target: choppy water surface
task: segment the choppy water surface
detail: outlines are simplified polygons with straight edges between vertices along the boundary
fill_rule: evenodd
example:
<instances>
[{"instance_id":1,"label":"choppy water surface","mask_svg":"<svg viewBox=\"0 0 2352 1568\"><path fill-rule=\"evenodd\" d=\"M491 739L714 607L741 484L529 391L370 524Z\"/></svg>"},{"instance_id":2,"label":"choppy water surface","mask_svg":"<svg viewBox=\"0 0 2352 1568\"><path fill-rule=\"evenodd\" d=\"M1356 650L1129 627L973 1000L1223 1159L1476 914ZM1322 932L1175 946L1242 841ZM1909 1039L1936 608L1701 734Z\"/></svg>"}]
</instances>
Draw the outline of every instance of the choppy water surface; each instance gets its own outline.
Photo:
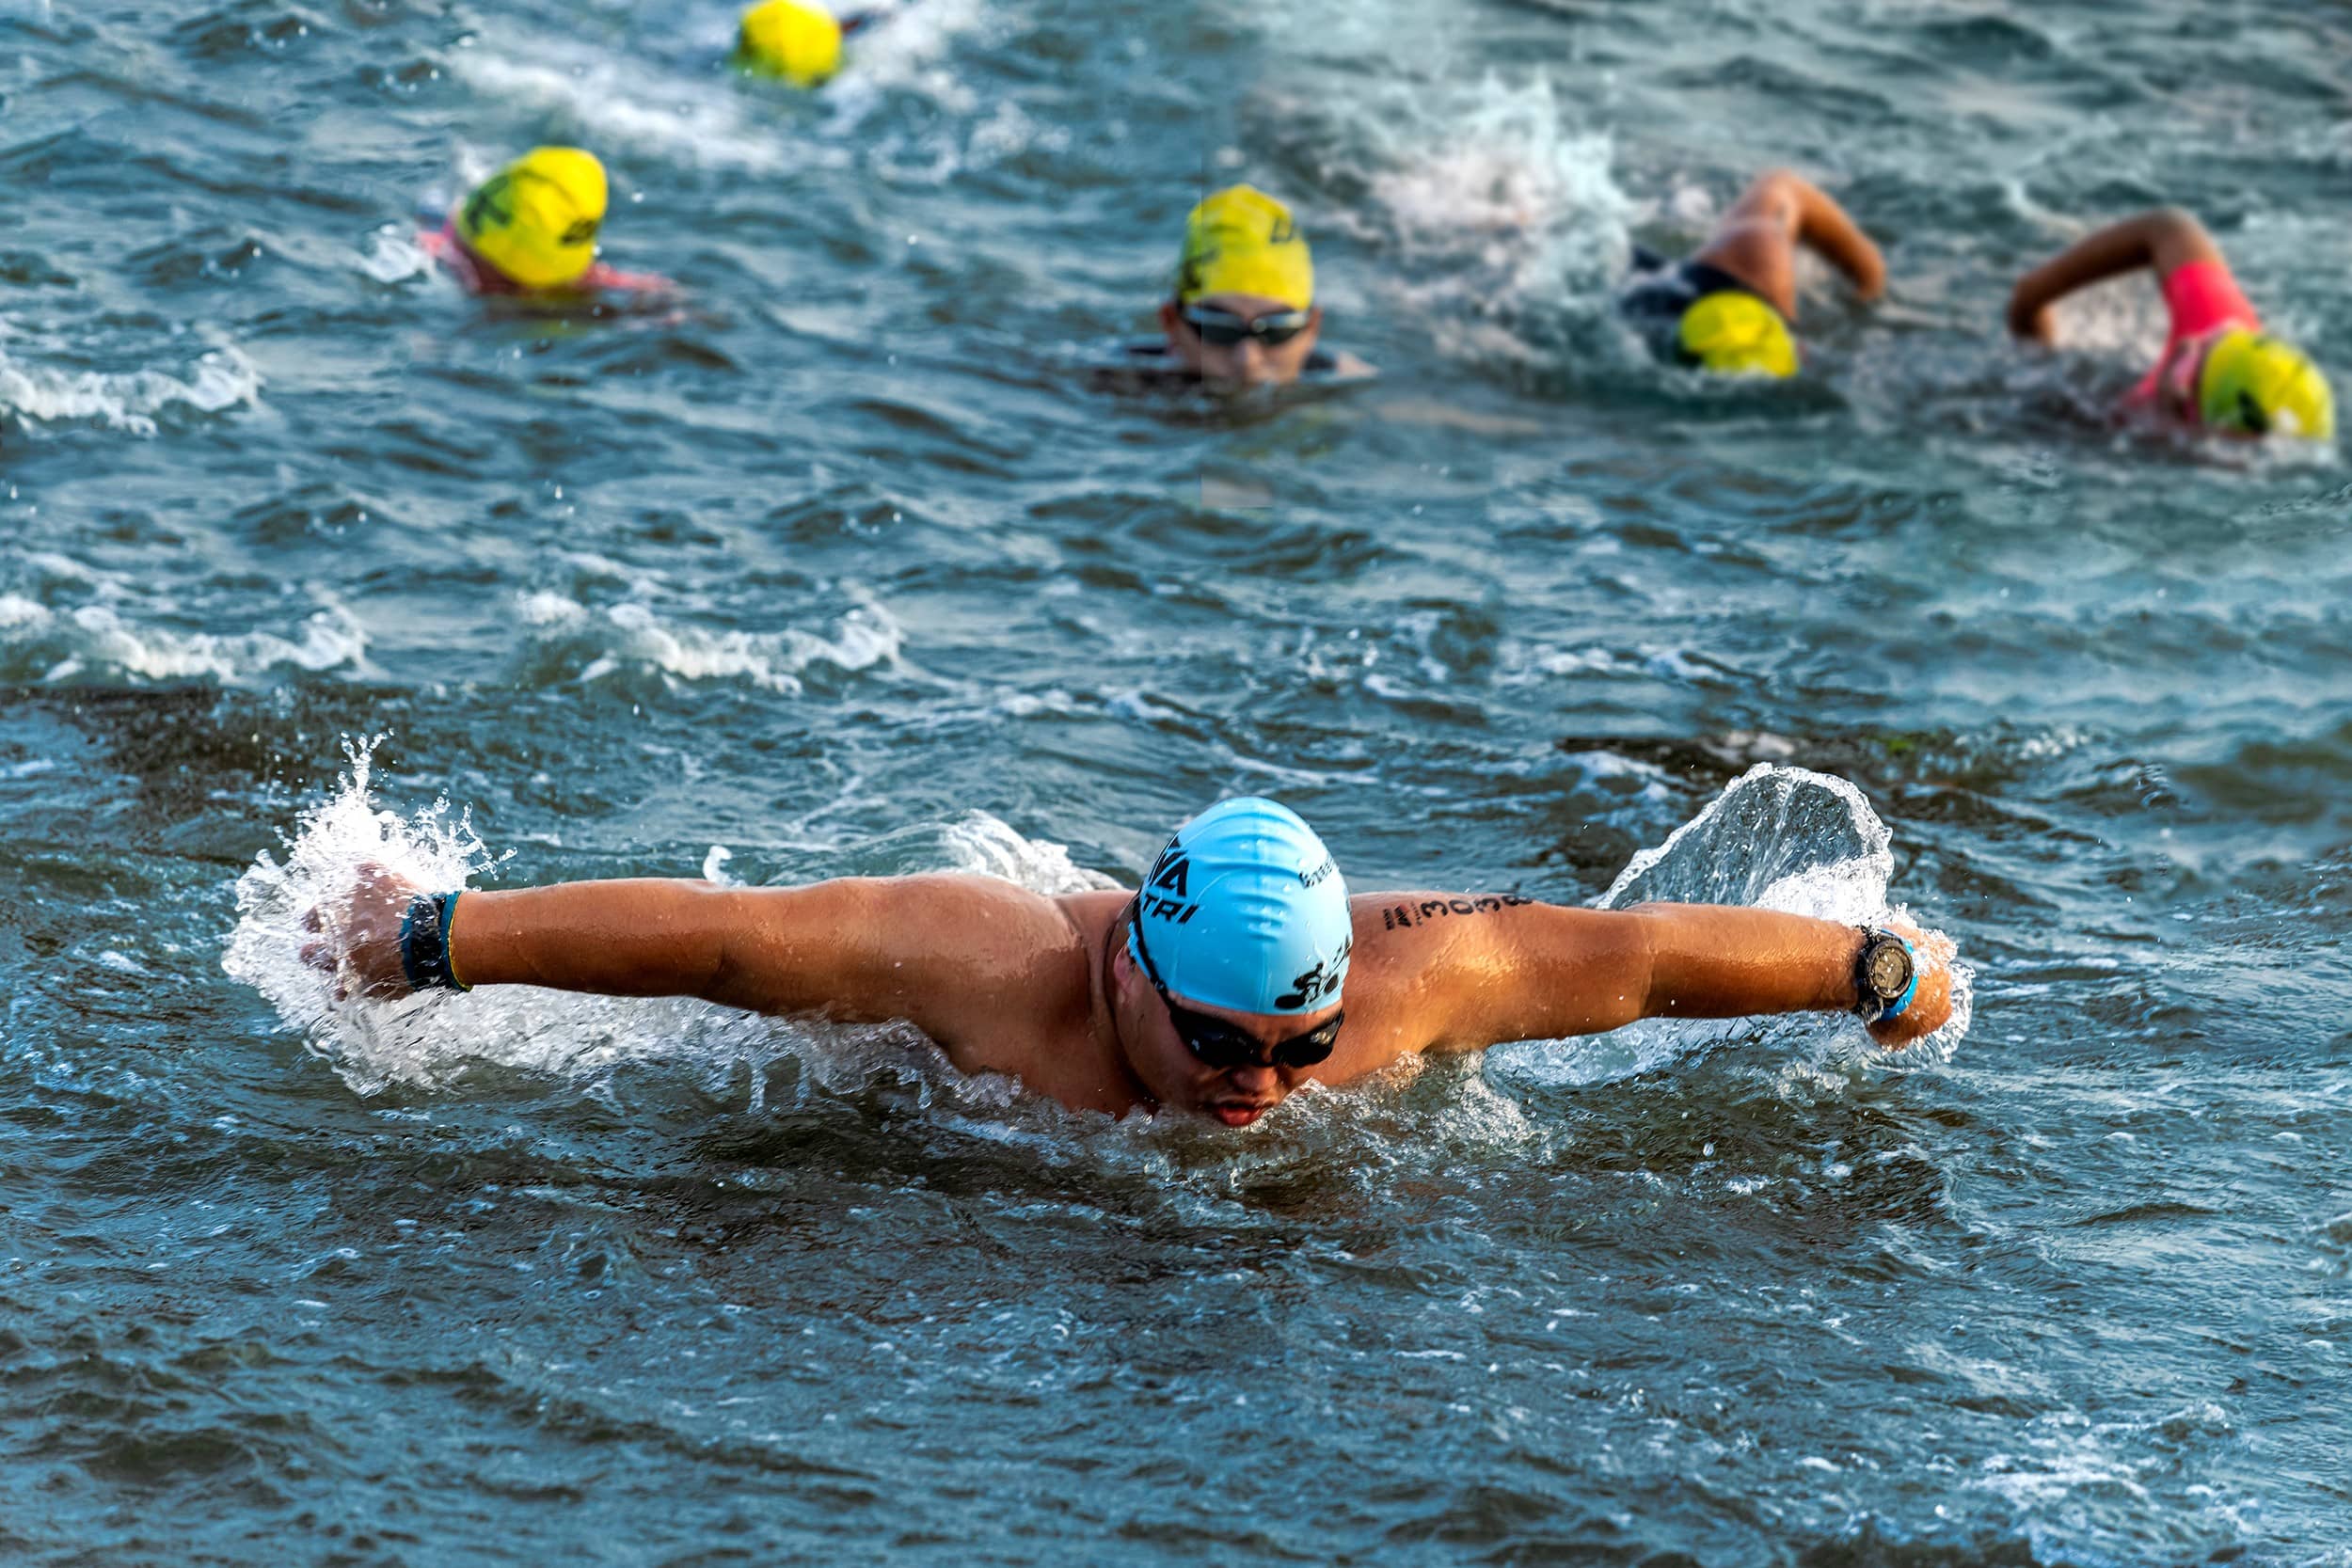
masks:
<instances>
[{"instance_id":1,"label":"choppy water surface","mask_svg":"<svg viewBox=\"0 0 2352 1568\"><path fill-rule=\"evenodd\" d=\"M1996 334L2010 276L2088 221L2168 198L2204 214L2275 324L2352 370L2345 16L2327 8L1459 4L921 1L859 41L852 74L808 102L715 72L727 5L17 2L0 20L0 1112L9 1126L0 1250L0 1556L38 1561L2352 1563L2352 1193L2346 1193L2352 738L2344 471L2338 458L2202 451L2113 432L2095 414L2161 334L2145 285L2086 303L2069 354L2033 360ZM1590 900L1757 763L1773 764L1643 874L1651 890L1909 904L1976 966L1974 1027L1948 1049L1874 1062L1832 1021L1527 1047L1293 1105L1252 1132L1093 1123L949 1077L904 1037L828 1037L705 1009L488 997L332 1018L291 966L290 901L364 847L512 883L641 871L771 879L958 865L1058 888L1136 874L1175 819L1223 791L1277 792L1322 827L1355 885L1478 886ZM1766 161L1818 170L1888 243L1895 296L1866 312L1817 277L1804 316L1816 373L1787 394L1702 387L1647 364L1602 309L1629 243L1683 244ZM1313 234L1332 337L1387 372L1344 397L1242 402L1105 394L1083 372L1147 316L1204 169L1287 193ZM614 171L608 256L683 280L683 314L567 319L482 309L430 276L409 239L417 202L538 139L583 141ZM341 785L346 737L374 737L373 805Z\"/></svg>"}]
</instances>

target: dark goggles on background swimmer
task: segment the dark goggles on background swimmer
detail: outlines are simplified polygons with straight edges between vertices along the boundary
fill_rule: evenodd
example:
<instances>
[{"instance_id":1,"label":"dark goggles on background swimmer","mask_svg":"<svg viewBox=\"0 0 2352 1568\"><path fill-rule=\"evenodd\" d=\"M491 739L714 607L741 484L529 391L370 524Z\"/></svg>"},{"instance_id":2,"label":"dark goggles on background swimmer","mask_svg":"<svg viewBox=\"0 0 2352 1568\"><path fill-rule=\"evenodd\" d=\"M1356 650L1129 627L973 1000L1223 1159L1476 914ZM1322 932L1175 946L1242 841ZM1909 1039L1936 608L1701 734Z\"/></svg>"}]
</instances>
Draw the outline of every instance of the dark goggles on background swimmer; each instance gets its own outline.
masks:
<instances>
[{"instance_id":1,"label":"dark goggles on background swimmer","mask_svg":"<svg viewBox=\"0 0 2352 1568\"><path fill-rule=\"evenodd\" d=\"M1210 347L1230 348L1252 338L1269 349L1285 345L1310 325L1312 311L1301 309L1271 313L1255 317L1247 317L1214 308L1195 305L1182 308L1182 316Z\"/></svg>"},{"instance_id":2,"label":"dark goggles on background swimmer","mask_svg":"<svg viewBox=\"0 0 2352 1568\"><path fill-rule=\"evenodd\" d=\"M1332 1054L1344 1014L1338 1014L1315 1028L1269 1046L1225 1021L1179 1005L1162 979L1144 942L1139 903L1131 905L1129 912L1136 951L1182 1042L1202 1064L1218 1070L1267 1065L1282 1069L1302 1069L1321 1063Z\"/></svg>"}]
</instances>

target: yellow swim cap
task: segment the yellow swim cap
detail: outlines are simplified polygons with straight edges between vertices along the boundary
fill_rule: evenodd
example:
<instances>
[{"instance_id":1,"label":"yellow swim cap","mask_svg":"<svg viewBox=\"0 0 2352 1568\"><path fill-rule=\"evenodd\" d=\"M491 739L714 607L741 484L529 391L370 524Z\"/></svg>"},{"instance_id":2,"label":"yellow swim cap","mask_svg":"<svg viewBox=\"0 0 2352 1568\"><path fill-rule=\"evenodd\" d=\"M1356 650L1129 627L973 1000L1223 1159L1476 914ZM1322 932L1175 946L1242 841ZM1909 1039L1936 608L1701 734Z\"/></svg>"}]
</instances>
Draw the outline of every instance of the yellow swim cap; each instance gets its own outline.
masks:
<instances>
[{"instance_id":1,"label":"yellow swim cap","mask_svg":"<svg viewBox=\"0 0 2352 1568\"><path fill-rule=\"evenodd\" d=\"M1233 185L1212 194L1194 208L1188 216L1175 288L1179 303L1189 303L1205 295L1224 293L1245 294L1278 300L1294 309L1308 309L1314 291L1311 251L1286 206L1248 185Z\"/></svg>"},{"instance_id":2,"label":"yellow swim cap","mask_svg":"<svg viewBox=\"0 0 2352 1568\"><path fill-rule=\"evenodd\" d=\"M1683 310L1678 323L1678 340L1683 350L1704 369L1717 373L1763 375L1781 379L1796 375L1799 366L1798 352L1784 319L1769 304L1745 291L1724 290L1703 295Z\"/></svg>"},{"instance_id":3,"label":"yellow swim cap","mask_svg":"<svg viewBox=\"0 0 2352 1568\"><path fill-rule=\"evenodd\" d=\"M765 0L742 14L736 59L743 68L804 88L821 85L840 69L843 30L835 18L821 6L800 0Z\"/></svg>"},{"instance_id":4,"label":"yellow swim cap","mask_svg":"<svg viewBox=\"0 0 2352 1568\"><path fill-rule=\"evenodd\" d=\"M2240 327L2226 332L2208 351L2198 379L2200 419L2209 428L2257 435L2277 434L2328 440L2335 434L2331 388L2315 365L2298 350L2271 338Z\"/></svg>"},{"instance_id":5,"label":"yellow swim cap","mask_svg":"<svg viewBox=\"0 0 2352 1568\"><path fill-rule=\"evenodd\" d=\"M597 231L607 208L608 191L605 170L594 155L575 148L541 147L512 163L467 196L454 225L466 245L512 281L529 289L561 289L578 282L595 261Z\"/></svg>"}]
</instances>

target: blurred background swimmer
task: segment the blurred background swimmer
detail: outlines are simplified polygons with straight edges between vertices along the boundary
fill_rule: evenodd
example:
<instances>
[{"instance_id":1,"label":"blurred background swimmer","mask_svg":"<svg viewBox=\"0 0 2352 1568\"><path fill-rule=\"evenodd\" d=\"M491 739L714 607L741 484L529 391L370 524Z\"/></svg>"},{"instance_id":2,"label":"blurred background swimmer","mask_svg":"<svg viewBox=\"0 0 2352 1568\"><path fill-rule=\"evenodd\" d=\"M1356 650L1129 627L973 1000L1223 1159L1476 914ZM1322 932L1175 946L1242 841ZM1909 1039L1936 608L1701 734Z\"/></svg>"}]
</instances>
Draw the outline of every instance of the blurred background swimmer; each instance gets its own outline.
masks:
<instances>
[{"instance_id":1,"label":"blurred background swimmer","mask_svg":"<svg viewBox=\"0 0 2352 1568\"><path fill-rule=\"evenodd\" d=\"M2180 209L2165 207L2102 228L2019 278L2008 307L2010 331L2048 346L2058 340L2054 303L2091 284L2145 267L2156 273L2169 317L2168 338L2155 364L2122 400L2126 413L2146 412L2197 428L2249 436L2276 434L2325 440L2335 434L2331 388L2323 373L2301 351L2263 332L2261 319L2237 284L2217 243L2194 216Z\"/></svg>"},{"instance_id":2,"label":"blurred background swimmer","mask_svg":"<svg viewBox=\"0 0 2352 1568\"><path fill-rule=\"evenodd\" d=\"M1314 281L1311 250L1287 206L1249 185L1238 184L1212 193L1188 214L1172 294L1158 308L1165 341L1130 346L1124 372L1239 386L1367 379L1377 372L1354 355L1318 347L1323 312L1313 304Z\"/></svg>"},{"instance_id":3,"label":"blurred background swimmer","mask_svg":"<svg viewBox=\"0 0 2352 1568\"><path fill-rule=\"evenodd\" d=\"M838 16L826 7L812 0L767 0L743 11L733 63L747 72L804 88L820 87L842 69L845 38L889 14L889 9L864 10Z\"/></svg>"},{"instance_id":4,"label":"blurred background swimmer","mask_svg":"<svg viewBox=\"0 0 2352 1568\"><path fill-rule=\"evenodd\" d=\"M602 164L591 153L570 147L539 147L514 161L476 186L437 228L419 234L421 245L475 294L519 295L580 294L604 291L642 293L674 292L675 284L659 275L623 272L597 261L597 235L607 209L608 182Z\"/></svg>"},{"instance_id":5,"label":"blurred background swimmer","mask_svg":"<svg viewBox=\"0 0 2352 1568\"><path fill-rule=\"evenodd\" d=\"M1755 179L1699 249L1678 262L1637 252L1635 276L1619 298L1619 309L1668 361L1724 374L1791 377L1801 366L1792 327L1797 314L1796 249L1802 244L1845 274L1864 301L1883 293L1886 270L1880 250L1839 205L1816 185L1788 170L1771 170Z\"/></svg>"}]
</instances>

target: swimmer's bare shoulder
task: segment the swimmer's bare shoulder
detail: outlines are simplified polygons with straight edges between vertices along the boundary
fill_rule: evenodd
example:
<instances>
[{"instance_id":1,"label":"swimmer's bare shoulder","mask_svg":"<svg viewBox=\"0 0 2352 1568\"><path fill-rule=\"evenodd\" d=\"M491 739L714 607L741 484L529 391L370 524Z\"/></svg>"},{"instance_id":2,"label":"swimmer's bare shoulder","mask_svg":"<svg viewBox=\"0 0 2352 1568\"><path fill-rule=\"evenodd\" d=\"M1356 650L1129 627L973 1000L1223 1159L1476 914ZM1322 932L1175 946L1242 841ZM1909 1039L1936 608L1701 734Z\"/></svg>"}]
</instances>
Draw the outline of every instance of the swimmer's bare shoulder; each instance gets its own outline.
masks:
<instances>
[{"instance_id":1,"label":"swimmer's bare shoulder","mask_svg":"<svg viewBox=\"0 0 2352 1568\"><path fill-rule=\"evenodd\" d=\"M1465 1053L1512 1039L1558 1037L1612 1029L1641 1017L1645 995L1642 971L1628 969L1641 935L1628 921L1597 911L1546 904L1516 893L1453 893L1422 890L1359 895L1350 900L1356 943L1348 982L1348 1035L1360 1035L1366 1060L1348 1065L1359 1071L1374 1071L1405 1054Z\"/></svg>"}]
</instances>

